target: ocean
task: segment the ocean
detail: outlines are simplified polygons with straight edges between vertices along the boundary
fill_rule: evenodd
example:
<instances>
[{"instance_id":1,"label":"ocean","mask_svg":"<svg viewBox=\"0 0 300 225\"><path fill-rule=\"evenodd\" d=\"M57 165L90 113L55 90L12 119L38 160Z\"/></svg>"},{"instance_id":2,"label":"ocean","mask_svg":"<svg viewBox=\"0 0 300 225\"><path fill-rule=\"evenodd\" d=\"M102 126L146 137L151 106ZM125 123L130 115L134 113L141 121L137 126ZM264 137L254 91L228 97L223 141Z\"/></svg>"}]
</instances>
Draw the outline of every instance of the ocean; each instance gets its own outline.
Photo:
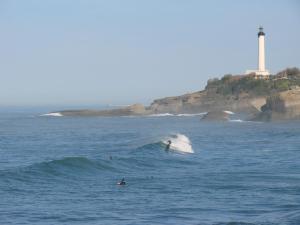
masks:
<instances>
[{"instance_id":1,"label":"ocean","mask_svg":"<svg viewBox=\"0 0 300 225\"><path fill-rule=\"evenodd\" d=\"M257 123L259 122L234 121L217 123L200 121L200 116L176 116L168 115L162 116L101 118L103 117L60 117L42 116L37 112L13 112L1 111L0 118L0 225L19 224L59 225L64 224L142 225L185 224L205 225L272 224L300 224L300 122ZM167 140L172 140L171 148L166 150ZM126 185L116 185L124 177Z\"/></svg>"}]
</instances>

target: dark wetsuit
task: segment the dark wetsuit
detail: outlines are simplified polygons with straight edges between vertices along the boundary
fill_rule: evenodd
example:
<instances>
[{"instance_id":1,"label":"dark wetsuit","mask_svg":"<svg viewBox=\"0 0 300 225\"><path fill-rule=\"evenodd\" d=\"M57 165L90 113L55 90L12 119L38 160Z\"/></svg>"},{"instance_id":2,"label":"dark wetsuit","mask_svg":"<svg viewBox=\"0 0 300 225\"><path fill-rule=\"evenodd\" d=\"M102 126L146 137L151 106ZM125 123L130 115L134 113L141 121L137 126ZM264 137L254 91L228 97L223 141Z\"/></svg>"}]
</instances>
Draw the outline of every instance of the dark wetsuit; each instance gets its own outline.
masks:
<instances>
[{"instance_id":1,"label":"dark wetsuit","mask_svg":"<svg viewBox=\"0 0 300 225\"><path fill-rule=\"evenodd\" d=\"M120 185L125 185L126 183L124 178L117 184Z\"/></svg>"},{"instance_id":2,"label":"dark wetsuit","mask_svg":"<svg viewBox=\"0 0 300 225\"><path fill-rule=\"evenodd\" d=\"M167 145L165 149L165 151L168 151L170 149L171 141L169 140Z\"/></svg>"}]
</instances>

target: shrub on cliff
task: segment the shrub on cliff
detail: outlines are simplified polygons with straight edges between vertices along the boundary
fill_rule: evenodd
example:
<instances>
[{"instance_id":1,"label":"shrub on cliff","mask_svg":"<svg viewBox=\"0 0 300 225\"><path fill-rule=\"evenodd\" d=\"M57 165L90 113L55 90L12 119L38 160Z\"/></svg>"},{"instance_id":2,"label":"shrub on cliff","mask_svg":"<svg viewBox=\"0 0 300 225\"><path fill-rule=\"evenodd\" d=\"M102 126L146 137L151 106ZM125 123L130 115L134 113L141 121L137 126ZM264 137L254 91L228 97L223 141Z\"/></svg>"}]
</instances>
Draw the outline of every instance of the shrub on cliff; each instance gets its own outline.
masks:
<instances>
[{"instance_id":1,"label":"shrub on cliff","mask_svg":"<svg viewBox=\"0 0 300 225\"><path fill-rule=\"evenodd\" d=\"M292 67L294 68L288 68L279 72L275 75L275 78L278 78L285 77L289 79L296 80L300 79L300 69L296 67Z\"/></svg>"},{"instance_id":2,"label":"shrub on cliff","mask_svg":"<svg viewBox=\"0 0 300 225\"><path fill-rule=\"evenodd\" d=\"M254 76L245 75L241 75L233 76L229 74L224 75L221 79L216 78L208 80L207 85L205 89L216 93L222 95L238 95L242 93L247 93L251 95L258 96L262 96L269 95L273 93L284 91L291 89L292 86L300 86L300 69L296 68L288 68L271 77L272 78L268 80L258 79L254 79Z\"/></svg>"},{"instance_id":3,"label":"shrub on cliff","mask_svg":"<svg viewBox=\"0 0 300 225\"><path fill-rule=\"evenodd\" d=\"M228 74L224 75L221 79L222 83L225 83L230 82L232 77L233 77L232 74Z\"/></svg>"},{"instance_id":4,"label":"shrub on cliff","mask_svg":"<svg viewBox=\"0 0 300 225\"><path fill-rule=\"evenodd\" d=\"M275 90L280 91L284 91L289 90L292 82L291 82L288 80L275 80L273 84Z\"/></svg>"},{"instance_id":5,"label":"shrub on cliff","mask_svg":"<svg viewBox=\"0 0 300 225\"><path fill-rule=\"evenodd\" d=\"M271 89L270 86L269 82L265 80L256 80L252 77L246 76L235 79L231 76L224 76L222 79L212 85L208 85L207 88L211 88L212 87L216 88L216 92L217 94L228 95L238 95L244 92L255 95L264 95L269 94Z\"/></svg>"}]
</instances>

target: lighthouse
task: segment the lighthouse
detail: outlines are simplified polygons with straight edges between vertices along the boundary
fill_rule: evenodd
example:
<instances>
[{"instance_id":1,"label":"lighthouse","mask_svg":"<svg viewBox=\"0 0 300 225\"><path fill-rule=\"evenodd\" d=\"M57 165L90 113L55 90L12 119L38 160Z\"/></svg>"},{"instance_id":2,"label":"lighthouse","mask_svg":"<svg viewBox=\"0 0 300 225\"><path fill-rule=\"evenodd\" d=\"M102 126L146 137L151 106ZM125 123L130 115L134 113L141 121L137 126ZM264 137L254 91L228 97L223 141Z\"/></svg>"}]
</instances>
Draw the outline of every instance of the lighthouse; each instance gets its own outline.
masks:
<instances>
[{"instance_id":1,"label":"lighthouse","mask_svg":"<svg viewBox=\"0 0 300 225\"><path fill-rule=\"evenodd\" d=\"M246 74L255 74L255 78L258 79L269 79L269 75L270 75L269 71L265 69L265 34L262 26L259 27L258 38L258 69L256 70L250 70L246 71Z\"/></svg>"},{"instance_id":2,"label":"lighthouse","mask_svg":"<svg viewBox=\"0 0 300 225\"><path fill-rule=\"evenodd\" d=\"M265 72L265 33L263 31L263 27L259 27L258 38L258 71L261 72Z\"/></svg>"}]
</instances>

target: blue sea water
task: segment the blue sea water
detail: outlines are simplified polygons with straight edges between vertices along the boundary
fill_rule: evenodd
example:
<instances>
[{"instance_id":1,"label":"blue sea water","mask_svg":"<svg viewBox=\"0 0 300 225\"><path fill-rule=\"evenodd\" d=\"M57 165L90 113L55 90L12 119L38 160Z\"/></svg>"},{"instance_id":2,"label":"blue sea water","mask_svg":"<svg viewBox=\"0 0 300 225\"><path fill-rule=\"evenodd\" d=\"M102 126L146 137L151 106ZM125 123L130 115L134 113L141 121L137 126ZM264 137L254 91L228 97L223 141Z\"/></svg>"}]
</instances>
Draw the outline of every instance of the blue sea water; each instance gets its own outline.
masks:
<instances>
[{"instance_id":1,"label":"blue sea water","mask_svg":"<svg viewBox=\"0 0 300 225\"><path fill-rule=\"evenodd\" d=\"M201 122L198 116L190 117L121 117L117 118L41 117L35 112L18 113L0 112L0 224L102 224L107 225L140 224L233 224L300 224L300 122L278 123L231 122L217 123ZM174 134L184 134L191 142L194 153L188 154L171 150L166 152L161 141ZM115 185L123 176L128 183L124 186Z\"/></svg>"}]
</instances>

